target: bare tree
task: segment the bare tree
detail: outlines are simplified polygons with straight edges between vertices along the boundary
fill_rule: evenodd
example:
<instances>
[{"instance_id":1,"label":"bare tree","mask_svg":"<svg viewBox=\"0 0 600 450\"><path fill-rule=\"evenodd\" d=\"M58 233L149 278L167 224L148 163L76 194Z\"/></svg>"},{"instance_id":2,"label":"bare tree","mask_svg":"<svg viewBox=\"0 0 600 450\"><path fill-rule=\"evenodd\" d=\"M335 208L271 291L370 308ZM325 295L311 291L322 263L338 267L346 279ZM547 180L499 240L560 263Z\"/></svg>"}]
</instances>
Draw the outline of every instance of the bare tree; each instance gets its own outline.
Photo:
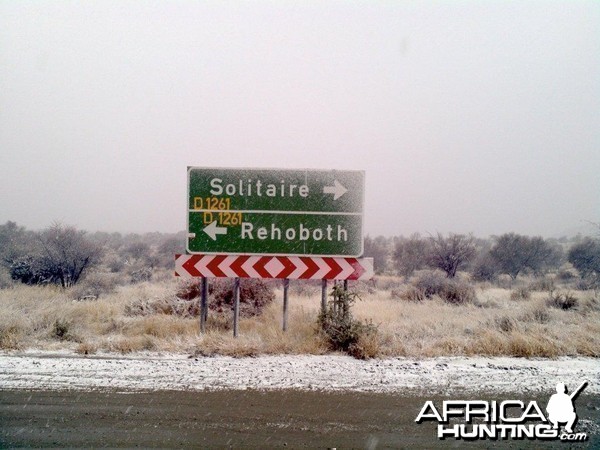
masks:
<instances>
[{"instance_id":1,"label":"bare tree","mask_svg":"<svg viewBox=\"0 0 600 450\"><path fill-rule=\"evenodd\" d=\"M416 233L407 238L401 237L396 239L394 249L393 258L396 271L401 275L408 277L412 275L414 271L426 267L428 250L428 242L417 233Z\"/></svg>"},{"instance_id":2,"label":"bare tree","mask_svg":"<svg viewBox=\"0 0 600 450\"><path fill-rule=\"evenodd\" d=\"M174 255L177 254L185 253L185 240L173 235L167 235L162 241L159 245L157 249L156 256L159 261L159 266L166 268L172 268L174 264Z\"/></svg>"},{"instance_id":3,"label":"bare tree","mask_svg":"<svg viewBox=\"0 0 600 450\"><path fill-rule=\"evenodd\" d=\"M524 269L530 269L539 274L548 266L552 264L553 259L559 258L554 249L542 237L532 237L524 236L513 233L507 233L498 237L495 244L491 249L490 253L499 266L501 272L507 274L514 280Z\"/></svg>"},{"instance_id":4,"label":"bare tree","mask_svg":"<svg viewBox=\"0 0 600 450\"><path fill-rule=\"evenodd\" d=\"M4 225L0 225L0 264L9 267L18 259L22 256L23 249L26 245L27 239L27 233L24 227L18 226L15 222L9 221Z\"/></svg>"},{"instance_id":5,"label":"bare tree","mask_svg":"<svg viewBox=\"0 0 600 450\"><path fill-rule=\"evenodd\" d=\"M499 269L497 263L491 255L487 249L486 251L479 254L475 259L472 265L471 269L471 273L474 279L478 281L493 281L497 277Z\"/></svg>"},{"instance_id":6,"label":"bare tree","mask_svg":"<svg viewBox=\"0 0 600 450\"><path fill-rule=\"evenodd\" d=\"M152 252L151 246L147 242L141 241L137 241L130 244L125 248L124 253L131 259L136 260L143 260L149 258Z\"/></svg>"},{"instance_id":7,"label":"bare tree","mask_svg":"<svg viewBox=\"0 0 600 450\"><path fill-rule=\"evenodd\" d=\"M364 240L364 249L363 256L368 257L372 257L374 262L374 271L378 274L385 272L388 264L389 248L389 244L386 238L382 236L379 236L375 238L371 238L370 236L366 236Z\"/></svg>"},{"instance_id":8,"label":"bare tree","mask_svg":"<svg viewBox=\"0 0 600 450\"><path fill-rule=\"evenodd\" d=\"M462 268L473 259L476 254L476 249L473 236L469 236L451 233L446 237L439 233L434 237L430 237L429 260L429 266L443 270L448 278L454 278L458 270Z\"/></svg>"},{"instance_id":9,"label":"bare tree","mask_svg":"<svg viewBox=\"0 0 600 450\"><path fill-rule=\"evenodd\" d=\"M41 267L42 272L46 273L51 279L50 281L58 283L63 287L67 287L77 283L85 271L97 263L101 255L101 248L86 237L85 232L56 222L38 235L41 252L38 263Z\"/></svg>"},{"instance_id":10,"label":"bare tree","mask_svg":"<svg viewBox=\"0 0 600 450\"><path fill-rule=\"evenodd\" d=\"M570 248L568 254L568 260L578 271L581 277L584 278L591 276L600 276L600 240L594 239L588 237Z\"/></svg>"}]
</instances>

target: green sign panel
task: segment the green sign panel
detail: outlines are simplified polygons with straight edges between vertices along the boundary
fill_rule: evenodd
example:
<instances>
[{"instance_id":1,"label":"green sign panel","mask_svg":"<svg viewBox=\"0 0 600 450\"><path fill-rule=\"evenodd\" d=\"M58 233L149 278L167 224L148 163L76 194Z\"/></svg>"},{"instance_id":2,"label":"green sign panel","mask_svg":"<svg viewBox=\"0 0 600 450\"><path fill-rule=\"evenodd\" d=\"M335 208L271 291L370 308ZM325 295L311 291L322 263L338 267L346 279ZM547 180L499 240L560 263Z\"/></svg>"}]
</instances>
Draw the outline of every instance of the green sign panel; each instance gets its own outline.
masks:
<instances>
[{"instance_id":1,"label":"green sign panel","mask_svg":"<svg viewBox=\"0 0 600 450\"><path fill-rule=\"evenodd\" d=\"M361 256L363 251L362 219L363 215L364 171L289 170L285 169L235 169L190 167L188 171L188 234L187 249L190 253L335 256Z\"/></svg>"}]
</instances>

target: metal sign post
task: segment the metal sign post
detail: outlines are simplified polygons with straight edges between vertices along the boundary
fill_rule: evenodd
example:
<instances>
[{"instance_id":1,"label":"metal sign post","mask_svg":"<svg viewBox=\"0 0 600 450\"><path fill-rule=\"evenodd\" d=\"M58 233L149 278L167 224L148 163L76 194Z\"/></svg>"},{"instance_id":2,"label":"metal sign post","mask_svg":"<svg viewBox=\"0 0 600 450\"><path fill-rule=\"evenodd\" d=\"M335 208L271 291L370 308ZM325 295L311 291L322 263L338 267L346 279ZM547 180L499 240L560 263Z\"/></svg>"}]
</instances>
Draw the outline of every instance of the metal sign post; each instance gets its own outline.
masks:
<instances>
[{"instance_id":1,"label":"metal sign post","mask_svg":"<svg viewBox=\"0 0 600 450\"><path fill-rule=\"evenodd\" d=\"M283 323L282 328L284 332L287 331L288 313L288 302L289 282L289 278L288 280L287 278L283 280Z\"/></svg>"},{"instance_id":2,"label":"metal sign post","mask_svg":"<svg viewBox=\"0 0 600 450\"><path fill-rule=\"evenodd\" d=\"M233 296L233 301L234 305L233 312L233 324L234 322L233 336L236 337L238 336L239 320L239 315L240 293L240 281L239 277L234 279Z\"/></svg>"},{"instance_id":3,"label":"metal sign post","mask_svg":"<svg viewBox=\"0 0 600 450\"><path fill-rule=\"evenodd\" d=\"M327 304L327 286L328 282L326 278L322 280L321 289L321 312L324 314L326 312Z\"/></svg>"},{"instance_id":4,"label":"metal sign post","mask_svg":"<svg viewBox=\"0 0 600 450\"><path fill-rule=\"evenodd\" d=\"M208 280L205 276L202 279L201 303L200 314L200 324L201 332L204 333L206 329L206 325L208 314Z\"/></svg>"}]
</instances>

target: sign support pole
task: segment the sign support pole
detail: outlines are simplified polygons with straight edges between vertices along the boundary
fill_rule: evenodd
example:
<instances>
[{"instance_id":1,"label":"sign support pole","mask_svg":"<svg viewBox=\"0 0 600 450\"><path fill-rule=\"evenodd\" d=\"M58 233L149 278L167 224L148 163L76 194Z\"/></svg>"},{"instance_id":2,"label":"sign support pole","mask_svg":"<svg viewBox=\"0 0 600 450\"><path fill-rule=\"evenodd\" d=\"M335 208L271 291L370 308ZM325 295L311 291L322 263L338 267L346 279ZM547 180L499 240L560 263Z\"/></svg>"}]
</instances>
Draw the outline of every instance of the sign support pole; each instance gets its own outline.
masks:
<instances>
[{"instance_id":1,"label":"sign support pole","mask_svg":"<svg viewBox=\"0 0 600 450\"><path fill-rule=\"evenodd\" d=\"M321 282L321 312L324 314L326 312L327 300L327 283L328 285L327 279L322 279Z\"/></svg>"},{"instance_id":2,"label":"sign support pole","mask_svg":"<svg viewBox=\"0 0 600 450\"><path fill-rule=\"evenodd\" d=\"M206 329L206 324L208 312L208 277L202 277L201 305L200 314L200 329L201 333L205 333Z\"/></svg>"},{"instance_id":3,"label":"sign support pole","mask_svg":"<svg viewBox=\"0 0 600 450\"><path fill-rule=\"evenodd\" d=\"M234 308L234 320L233 333L234 339L238 337L239 314L240 292L240 278L235 277L234 282L233 294Z\"/></svg>"},{"instance_id":4,"label":"sign support pole","mask_svg":"<svg viewBox=\"0 0 600 450\"><path fill-rule=\"evenodd\" d=\"M289 282L289 278L288 280L287 278L283 280L283 326L282 328L285 333L287 331L288 313L288 298Z\"/></svg>"}]
</instances>

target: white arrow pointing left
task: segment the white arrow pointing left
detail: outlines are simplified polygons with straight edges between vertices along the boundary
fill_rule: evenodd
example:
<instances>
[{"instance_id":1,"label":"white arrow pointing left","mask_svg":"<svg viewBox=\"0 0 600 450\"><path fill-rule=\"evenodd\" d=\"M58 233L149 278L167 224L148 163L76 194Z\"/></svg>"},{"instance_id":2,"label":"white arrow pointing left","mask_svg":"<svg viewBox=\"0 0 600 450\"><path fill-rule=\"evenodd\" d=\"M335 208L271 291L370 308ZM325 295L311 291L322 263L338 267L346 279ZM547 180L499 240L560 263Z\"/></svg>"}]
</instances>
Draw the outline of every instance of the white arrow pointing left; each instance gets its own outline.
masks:
<instances>
[{"instance_id":1,"label":"white arrow pointing left","mask_svg":"<svg viewBox=\"0 0 600 450\"><path fill-rule=\"evenodd\" d=\"M216 240L217 239L217 235L223 235L227 234L227 228L225 227L219 227L217 226L217 222L216 220L207 225L203 230L212 240Z\"/></svg>"},{"instance_id":2,"label":"white arrow pointing left","mask_svg":"<svg viewBox=\"0 0 600 450\"><path fill-rule=\"evenodd\" d=\"M348 191L347 190L341 183L336 180L334 180L334 185L332 186L325 186L323 189L323 193L326 194L334 194L334 198L332 199L336 200L346 193Z\"/></svg>"}]
</instances>

